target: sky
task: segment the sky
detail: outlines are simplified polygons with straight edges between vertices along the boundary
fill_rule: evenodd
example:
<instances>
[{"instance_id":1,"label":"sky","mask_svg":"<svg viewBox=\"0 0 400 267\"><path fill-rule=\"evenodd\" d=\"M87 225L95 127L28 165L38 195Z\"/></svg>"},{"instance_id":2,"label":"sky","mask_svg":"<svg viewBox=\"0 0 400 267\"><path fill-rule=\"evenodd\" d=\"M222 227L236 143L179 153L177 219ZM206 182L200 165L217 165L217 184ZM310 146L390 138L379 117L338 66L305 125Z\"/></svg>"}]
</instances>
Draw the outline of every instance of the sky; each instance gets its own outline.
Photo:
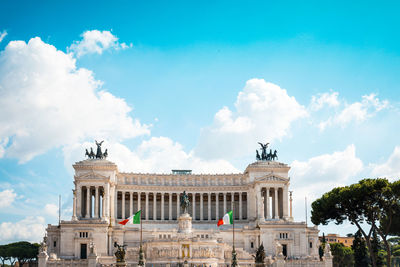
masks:
<instances>
[{"instance_id":1,"label":"sky","mask_svg":"<svg viewBox=\"0 0 400 267\"><path fill-rule=\"evenodd\" d=\"M386 177L392 182L400 177L400 142L398 137L400 108L400 33L399 2L339 1L330 2L302 1L117 1L110 3L99 1L5 1L0 4L0 244L18 240L41 241L46 225L58 223L58 195L62 198L62 219L70 220L72 211L73 163L84 159L84 148L95 147L94 140L105 140L103 147L109 150L109 159L117 164L120 171L169 173L173 169L192 169L194 173L242 173L247 165L255 161L255 150L259 148L257 142L269 142L271 148L278 151L278 160L291 166L290 175L294 201L294 216L296 221L306 221L305 198L307 198L309 225L311 202L334 187L352 184L364 178ZM321 232L345 234L355 232L355 228L348 224L338 227L332 223L318 228Z\"/></svg>"}]
</instances>

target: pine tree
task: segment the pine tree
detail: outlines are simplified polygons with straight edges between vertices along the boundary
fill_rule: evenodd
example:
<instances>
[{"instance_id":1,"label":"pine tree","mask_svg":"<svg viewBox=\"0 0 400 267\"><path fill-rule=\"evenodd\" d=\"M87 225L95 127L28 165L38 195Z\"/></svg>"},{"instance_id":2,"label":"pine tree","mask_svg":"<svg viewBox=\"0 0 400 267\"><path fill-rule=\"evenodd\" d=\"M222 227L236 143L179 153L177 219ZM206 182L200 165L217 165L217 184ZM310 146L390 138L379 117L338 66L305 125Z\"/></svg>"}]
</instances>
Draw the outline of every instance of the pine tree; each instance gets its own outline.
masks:
<instances>
[{"instance_id":1,"label":"pine tree","mask_svg":"<svg viewBox=\"0 0 400 267\"><path fill-rule=\"evenodd\" d=\"M368 254L368 251L365 240L362 239L362 235L360 231L359 230L355 233L352 248L354 252L355 267L356 266L368 266L370 262Z\"/></svg>"},{"instance_id":2,"label":"pine tree","mask_svg":"<svg viewBox=\"0 0 400 267\"><path fill-rule=\"evenodd\" d=\"M379 238L375 229L374 228L372 235L371 244L373 252L376 258L376 263L377 267L381 267L385 266L384 261L384 256L380 253L379 253L381 246Z\"/></svg>"}]
</instances>

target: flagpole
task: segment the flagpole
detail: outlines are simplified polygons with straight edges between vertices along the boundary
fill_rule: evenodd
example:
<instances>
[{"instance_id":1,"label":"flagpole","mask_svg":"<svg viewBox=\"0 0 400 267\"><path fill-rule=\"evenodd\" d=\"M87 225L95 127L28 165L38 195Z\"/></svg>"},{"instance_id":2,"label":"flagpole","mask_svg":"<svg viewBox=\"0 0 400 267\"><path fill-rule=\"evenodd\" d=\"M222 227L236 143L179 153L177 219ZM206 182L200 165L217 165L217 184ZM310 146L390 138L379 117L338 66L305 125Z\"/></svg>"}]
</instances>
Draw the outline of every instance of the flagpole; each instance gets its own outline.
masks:
<instances>
[{"instance_id":1,"label":"flagpole","mask_svg":"<svg viewBox=\"0 0 400 267\"><path fill-rule=\"evenodd\" d=\"M139 256L139 260L138 265L140 266L144 266L144 259L142 245L142 214L140 210L140 239Z\"/></svg>"},{"instance_id":2,"label":"flagpole","mask_svg":"<svg viewBox=\"0 0 400 267\"><path fill-rule=\"evenodd\" d=\"M232 258L232 262L231 266L234 267L238 266L237 261L235 247L235 226L235 221L234 198L234 194L232 194L232 224L233 242Z\"/></svg>"}]
</instances>

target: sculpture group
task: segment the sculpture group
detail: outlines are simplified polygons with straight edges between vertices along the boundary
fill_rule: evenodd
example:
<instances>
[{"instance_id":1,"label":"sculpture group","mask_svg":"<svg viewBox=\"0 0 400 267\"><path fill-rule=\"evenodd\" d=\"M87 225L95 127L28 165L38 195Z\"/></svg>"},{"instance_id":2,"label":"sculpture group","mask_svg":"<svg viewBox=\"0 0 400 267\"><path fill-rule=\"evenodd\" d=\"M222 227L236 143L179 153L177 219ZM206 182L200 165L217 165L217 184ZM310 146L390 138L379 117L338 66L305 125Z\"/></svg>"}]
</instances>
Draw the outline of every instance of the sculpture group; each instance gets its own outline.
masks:
<instances>
[{"instance_id":1,"label":"sculpture group","mask_svg":"<svg viewBox=\"0 0 400 267\"><path fill-rule=\"evenodd\" d=\"M271 148L269 153L267 153L267 150L269 143L263 144L259 142L257 143L260 144L261 148L260 150L261 152L261 157L258 150L256 150L256 158L257 160L272 161L278 159L277 152L275 149L273 153Z\"/></svg>"},{"instance_id":2,"label":"sculpture group","mask_svg":"<svg viewBox=\"0 0 400 267\"><path fill-rule=\"evenodd\" d=\"M94 152L92 147L91 149L90 147L90 153L87 148L86 151L85 156L86 156L90 159L106 159L108 156L108 149L105 149L105 151L106 152L102 153L101 146L104 141L98 142L95 139L95 143L97 147L96 155Z\"/></svg>"}]
</instances>

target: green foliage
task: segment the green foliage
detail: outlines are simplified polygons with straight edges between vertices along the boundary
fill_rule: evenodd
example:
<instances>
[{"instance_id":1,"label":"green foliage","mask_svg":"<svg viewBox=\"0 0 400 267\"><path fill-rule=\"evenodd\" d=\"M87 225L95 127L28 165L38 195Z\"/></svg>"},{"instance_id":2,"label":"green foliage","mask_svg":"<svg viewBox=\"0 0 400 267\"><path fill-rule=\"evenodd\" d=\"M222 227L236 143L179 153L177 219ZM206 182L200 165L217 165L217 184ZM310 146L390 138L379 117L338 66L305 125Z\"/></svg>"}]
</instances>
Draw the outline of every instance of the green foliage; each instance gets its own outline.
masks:
<instances>
[{"instance_id":1,"label":"green foliage","mask_svg":"<svg viewBox=\"0 0 400 267\"><path fill-rule=\"evenodd\" d=\"M361 232L365 240L370 253L373 266L377 266L376 259L377 253L373 253L370 240L373 230L377 230L383 241L386 248L387 257L386 261L390 263L390 245L386 239L389 233L395 233L400 226L400 223L393 223L399 221L400 211L400 181L391 183L386 179L379 178L375 179L365 179L349 186L334 188L312 203L312 212L311 221L316 225L320 224L325 225L332 221L337 224L341 224L346 220L357 226Z\"/></svg>"},{"instance_id":2,"label":"green foliage","mask_svg":"<svg viewBox=\"0 0 400 267\"><path fill-rule=\"evenodd\" d=\"M354 265L354 259L353 250L349 247L345 247L343 244L339 243L334 243L330 244L333 257L333 267L353 267Z\"/></svg>"},{"instance_id":3,"label":"green foliage","mask_svg":"<svg viewBox=\"0 0 400 267\"><path fill-rule=\"evenodd\" d=\"M38 258L37 257L40 245L36 243L33 244L25 241L21 241L21 242L10 243L10 244L0 246L0 258L2 261L2 265L4 266L6 261L9 261L13 266L16 260L20 263L20 266L29 261L33 261Z\"/></svg>"},{"instance_id":4,"label":"green foliage","mask_svg":"<svg viewBox=\"0 0 400 267\"><path fill-rule=\"evenodd\" d=\"M264 264L265 257L266 257L264 248L263 243L258 247L258 248L256 252L255 261L256 264Z\"/></svg>"},{"instance_id":5,"label":"green foliage","mask_svg":"<svg viewBox=\"0 0 400 267\"><path fill-rule=\"evenodd\" d=\"M376 259L376 265L377 267L381 267L384 266L384 256L381 252L382 245L381 244L378 236L376 230L373 230L372 238L371 240L372 250Z\"/></svg>"},{"instance_id":6,"label":"green foliage","mask_svg":"<svg viewBox=\"0 0 400 267\"><path fill-rule=\"evenodd\" d=\"M362 235L360 231L357 231L354 236L354 238L352 248L354 255L355 266L369 266L369 260L368 251L365 240L362 239Z\"/></svg>"}]
</instances>

